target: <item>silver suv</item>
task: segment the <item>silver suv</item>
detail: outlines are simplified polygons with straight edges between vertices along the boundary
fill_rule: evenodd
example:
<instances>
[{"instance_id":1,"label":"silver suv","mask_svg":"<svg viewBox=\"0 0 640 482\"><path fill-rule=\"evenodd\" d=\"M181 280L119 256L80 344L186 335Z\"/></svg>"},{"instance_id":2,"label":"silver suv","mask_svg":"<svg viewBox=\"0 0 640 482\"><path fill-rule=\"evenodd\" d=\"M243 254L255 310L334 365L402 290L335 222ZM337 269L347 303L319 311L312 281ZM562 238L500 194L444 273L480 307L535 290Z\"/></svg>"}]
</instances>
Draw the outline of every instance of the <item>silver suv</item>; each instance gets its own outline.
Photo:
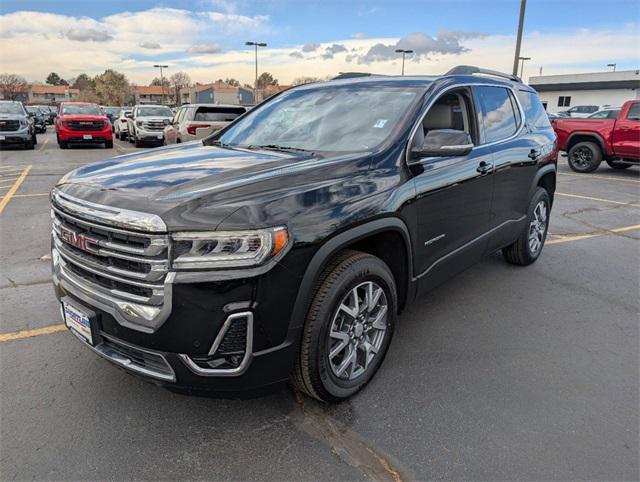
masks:
<instances>
[{"instance_id":1,"label":"silver suv","mask_svg":"<svg viewBox=\"0 0 640 482\"><path fill-rule=\"evenodd\" d=\"M208 136L212 133L225 127L238 117L246 112L247 108L237 105L195 104L181 106L170 124L164 128L165 144L171 144L191 141L204 138Z\"/></svg>"},{"instance_id":2,"label":"silver suv","mask_svg":"<svg viewBox=\"0 0 640 482\"><path fill-rule=\"evenodd\" d=\"M34 124L29 113L25 109L21 102L13 101L0 101L0 146L9 145L22 145L27 149L33 149L37 142Z\"/></svg>"},{"instance_id":3,"label":"silver suv","mask_svg":"<svg viewBox=\"0 0 640 482\"><path fill-rule=\"evenodd\" d=\"M129 142L134 143L136 147L141 147L143 143L163 144L164 140L164 127L169 124L173 118L173 113L169 107L161 105L136 105L133 109L132 115L128 120L128 132Z\"/></svg>"}]
</instances>

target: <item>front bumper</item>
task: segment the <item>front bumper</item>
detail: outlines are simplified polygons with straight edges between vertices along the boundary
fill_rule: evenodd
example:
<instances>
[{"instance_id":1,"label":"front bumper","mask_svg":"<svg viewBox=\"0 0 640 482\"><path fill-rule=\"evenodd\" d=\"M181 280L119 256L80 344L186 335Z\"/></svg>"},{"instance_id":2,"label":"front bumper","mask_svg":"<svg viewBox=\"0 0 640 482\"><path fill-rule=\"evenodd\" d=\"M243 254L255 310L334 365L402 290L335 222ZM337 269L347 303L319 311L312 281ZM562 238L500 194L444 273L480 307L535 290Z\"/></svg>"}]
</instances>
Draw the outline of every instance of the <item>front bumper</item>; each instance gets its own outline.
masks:
<instances>
[{"instance_id":1,"label":"front bumper","mask_svg":"<svg viewBox=\"0 0 640 482\"><path fill-rule=\"evenodd\" d=\"M17 131L12 131L0 132L0 144L26 144L33 138L28 128L24 128Z\"/></svg>"},{"instance_id":2,"label":"front bumper","mask_svg":"<svg viewBox=\"0 0 640 482\"><path fill-rule=\"evenodd\" d=\"M140 127L135 127L135 137L139 140L145 142L164 142L164 131L162 130L158 131L146 130Z\"/></svg>"},{"instance_id":3,"label":"front bumper","mask_svg":"<svg viewBox=\"0 0 640 482\"><path fill-rule=\"evenodd\" d=\"M113 133L110 125L101 130L74 130L63 128L59 128L57 133L60 141L72 143L102 143L113 140Z\"/></svg>"}]
</instances>

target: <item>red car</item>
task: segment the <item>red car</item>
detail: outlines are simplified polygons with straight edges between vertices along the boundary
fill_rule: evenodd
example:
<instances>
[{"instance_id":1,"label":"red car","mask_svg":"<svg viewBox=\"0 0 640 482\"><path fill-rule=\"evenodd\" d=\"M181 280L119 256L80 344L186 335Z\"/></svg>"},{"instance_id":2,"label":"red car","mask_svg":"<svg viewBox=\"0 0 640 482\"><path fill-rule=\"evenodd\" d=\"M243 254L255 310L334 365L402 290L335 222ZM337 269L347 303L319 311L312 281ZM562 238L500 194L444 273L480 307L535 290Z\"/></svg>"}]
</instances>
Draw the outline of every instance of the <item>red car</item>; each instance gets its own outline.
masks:
<instances>
[{"instance_id":1,"label":"red car","mask_svg":"<svg viewBox=\"0 0 640 482\"><path fill-rule=\"evenodd\" d=\"M68 148L69 144L104 144L106 148L113 148L113 136L111 123L99 105L93 103L75 102L63 102L60 104L58 116L55 123L57 139L60 148L64 149Z\"/></svg>"},{"instance_id":2,"label":"red car","mask_svg":"<svg viewBox=\"0 0 640 482\"><path fill-rule=\"evenodd\" d=\"M557 118L553 124L557 136L558 148L567 152L569 165L572 170L583 173L595 171L604 159L610 167L617 169L625 169L633 165L640 165L640 100L631 100L624 103L616 117L595 118L597 117L576 119L570 118Z\"/></svg>"}]
</instances>

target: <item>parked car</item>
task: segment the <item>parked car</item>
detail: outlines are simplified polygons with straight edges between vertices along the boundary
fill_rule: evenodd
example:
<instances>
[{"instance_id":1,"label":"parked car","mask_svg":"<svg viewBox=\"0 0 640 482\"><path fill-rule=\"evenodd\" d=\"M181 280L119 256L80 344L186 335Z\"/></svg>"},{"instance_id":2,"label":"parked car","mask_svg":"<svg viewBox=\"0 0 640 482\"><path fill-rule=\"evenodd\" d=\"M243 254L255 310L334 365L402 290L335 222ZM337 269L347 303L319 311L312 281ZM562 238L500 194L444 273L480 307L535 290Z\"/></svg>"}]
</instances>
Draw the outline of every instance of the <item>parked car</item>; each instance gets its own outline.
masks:
<instances>
[{"instance_id":1,"label":"parked car","mask_svg":"<svg viewBox=\"0 0 640 482\"><path fill-rule=\"evenodd\" d=\"M610 107L609 105L579 105L571 108L567 110L559 112L558 115L565 116L575 118L587 118L592 114L596 112L604 109Z\"/></svg>"},{"instance_id":2,"label":"parked car","mask_svg":"<svg viewBox=\"0 0 640 482\"><path fill-rule=\"evenodd\" d=\"M45 115L45 117L47 125L53 125L57 116L57 107L53 106L43 105L37 105L37 107L41 109Z\"/></svg>"},{"instance_id":3,"label":"parked car","mask_svg":"<svg viewBox=\"0 0 640 482\"><path fill-rule=\"evenodd\" d=\"M24 106L21 102L13 101L0 100L0 146L15 145L22 145L26 149L33 149L37 142L35 126Z\"/></svg>"},{"instance_id":4,"label":"parked car","mask_svg":"<svg viewBox=\"0 0 640 482\"><path fill-rule=\"evenodd\" d=\"M115 124L119 113L122 109L121 107L105 106L101 106L105 114L109 120L112 126L112 130L116 131L115 130Z\"/></svg>"},{"instance_id":5,"label":"parked car","mask_svg":"<svg viewBox=\"0 0 640 482\"><path fill-rule=\"evenodd\" d=\"M170 124L164 128L164 140L165 144L172 144L191 141L204 138L216 131L225 127L238 117L246 112L246 108L236 105L193 104L183 106L178 110Z\"/></svg>"},{"instance_id":6,"label":"parked car","mask_svg":"<svg viewBox=\"0 0 640 482\"><path fill-rule=\"evenodd\" d=\"M170 123L173 118L173 113L169 107L161 105L137 105L133 108L131 118L128 118L128 141L134 143L136 147L140 147L144 144L153 144L160 145L164 143L164 128Z\"/></svg>"},{"instance_id":7,"label":"parked car","mask_svg":"<svg viewBox=\"0 0 640 482\"><path fill-rule=\"evenodd\" d=\"M113 148L113 137L111 124L99 105L93 103L79 102L61 102L59 109L59 114L56 120L56 135L58 144L61 149L66 149L71 144L104 144L105 148Z\"/></svg>"},{"instance_id":8,"label":"parked car","mask_svg":"<svg viewBox=\"0 0 640 482\"><path fill-rule=\"evenodd\" d=\"M46 120L48 116L48 112L45 114L41 109L36 106L25 106L26 109L33 122L36 133L46 133Z\"/></svg>"},{"instance_id":9,"label":"parked car","mask_svg":"<svg viewBox=\"0 0 640 482\"><path fill-rule=\"evenodd\" d=\"M576 172L587 173L595 171L604 159L610 167L617 169L625 169L631 166L640 164L640 100L632 100L626 102L620 109L615 119L610 116L584 119L559 119L554 124L554 128L557 134L559 149L567 151L569 167Z\"/></svg>"},{"instance_id":10,"label":"parked car","mask_svg":"<svg viewBox=\"0 0 640 482\"><path fill-rule=\"evenodd\" d=\"M52 268L55 288L66 325L87 347L124 369L175 390L233 396L264 393L287 382L290 376L298 389L323 401L348 399L370 381L382 363L394 331L398 314L418 297L489 254L501 250L508 263L528 266L542 255L556 183L555 135L536 92L513 76L462 65L441 77L364 77L303 85L278 93L206 140L132 154L81 167L65 175L50 194L53 212Z\"/></svg>"},{"instance_id":11,"label":"parked car","mask_svg":"<svg viewBox=\"0 0 640 482\"><path fill-rule=\"evenodd\" d=\"M132 109L121 109L114 123L114 134L116 138L122 140L126 140L128 136L128 120L132 113Z\"/></svg>"},{"instance_id":12,"label":"parked car","mask_svg":"<svg viewBox=\"0 0 640 482\"><path fill-rule=\"evenodd\" d=\"M611 107L606 109L600 110L588 116L588 118L597 119L601 119L605 118L616 119L620 111L621 107Z\"/></svg>"},{"instance_id":13,"label":"parked car","mask_svg":"<svg viewBox=\"0 0 640 482\"><path fill-rule=\"evenodd\" d=\"M550 123L553 125L553 124L560 116L556 114L549 112L547 112L547 116Z\"/></svg>"}]
</instances>

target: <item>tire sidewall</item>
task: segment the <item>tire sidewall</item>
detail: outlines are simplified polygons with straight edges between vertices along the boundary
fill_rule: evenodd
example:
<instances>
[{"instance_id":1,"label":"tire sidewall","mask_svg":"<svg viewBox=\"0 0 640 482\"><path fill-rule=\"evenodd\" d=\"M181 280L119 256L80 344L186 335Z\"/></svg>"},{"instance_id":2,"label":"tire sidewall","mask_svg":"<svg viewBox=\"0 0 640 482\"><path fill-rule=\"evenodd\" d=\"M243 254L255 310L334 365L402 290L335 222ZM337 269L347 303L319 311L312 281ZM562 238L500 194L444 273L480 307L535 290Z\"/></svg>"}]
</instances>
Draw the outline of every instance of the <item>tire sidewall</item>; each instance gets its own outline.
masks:
<instances>
[{"instance_id":1,"label":"tire sidewall","mask_svg":"<svg viewBox=\"0 0 640 482\"><path fill-rule=\"evenodd\" d=\"M550 215L551 208L549 195L544 188L539 188L531 199L530 205L528 210L527 223L525 230L525 247L527 255L534 262L541 254L545 245L549 227ZM529 234L530 224L534 217L534 212L536 207L541 200L545 202L547 213L547 217L542 244L535 255L532 253L529 245Z\"/></svg>"},{"instance_id":2,"label":"tire sidewall","mask_svg":"<svg viewBox=\"0 0 640 482\"><path fill-rule=\"evenodd\" d=\"M314 335L316 348L315 363L322 386L331 397L339 399L348 398L357 392L371 380L379 368L385 357L392 338L395 325L397 308L397 299L395 283L393 277L388 268L381 260L373 257L359 260L343 273L330 289L327 301L318 313L317 331ZM377 355L365 373L354 380L348 381L338 379L332 372L328 357L329 331L335 314L345 295L352 289L359 284L368 281L374 281L383 289L387 298L388 307L387 328L383 342Z\"/></svg>"}]
</instances>

